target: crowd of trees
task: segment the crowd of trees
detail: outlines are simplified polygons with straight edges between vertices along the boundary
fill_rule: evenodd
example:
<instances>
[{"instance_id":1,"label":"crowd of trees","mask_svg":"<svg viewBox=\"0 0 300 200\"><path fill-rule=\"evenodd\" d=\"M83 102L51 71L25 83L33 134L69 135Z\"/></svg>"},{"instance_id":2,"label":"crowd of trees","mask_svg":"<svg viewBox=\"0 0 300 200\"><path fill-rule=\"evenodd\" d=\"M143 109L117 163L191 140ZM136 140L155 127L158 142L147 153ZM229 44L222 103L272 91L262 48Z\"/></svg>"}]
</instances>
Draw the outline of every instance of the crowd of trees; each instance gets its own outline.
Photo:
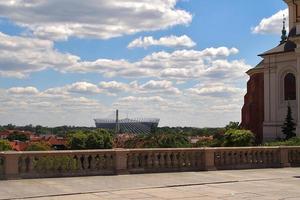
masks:
<instances>
[{"instance_id":1,"label":"crowd of trees","mask_svg":"<svg viewBox=\"0 0 300 200\"><path fill-rule=\"evenodd\" d=\"M143 134L126 136L122 138L110 131L91 127L82 127L64 126L53 128L29 125L20 127L11 124L4 126L0 126L0 130L15 130L15 132L8 137L9 141L19 140L20 141L28 141L28 136L17 131L30 131L38 134L53 134L67 138L67 149L73 150L94 149L128 148L178 148L201 147L236 147L257 145L255 142L255 136L250 130L244 130L240 127L238 122L231 122L223 128L204 128L182 127L163 127L157 128L155 132L150 134ZM300 145L300 139L295 138L295 123L293 123L291 110L288 110L286 121L283 127L283 131L287 136L285 141L280 140L276 142L263 144L266 145ZM25 150L32 151L42 151L51 150L51 147L45 143L33 143ZM8 141L0 140L0 151L11 150L10 146ZM196 144L192 144L190 140L191 137L196 137L200 138Z\"/></svg>"},{"instance_id":2,"label":"crowd of trees","mask_svg":"<svg viewBox=\"0 0 300 200\"><path fill-rule=\"evenodd\" d=\"M88 131L76 131L72 132L67 135L68 143L68 148L73 150L94 149L111 149L113 146L113 135L107 131L102 129L96 129L98 130Z\"/></svg>"}]
</instances>

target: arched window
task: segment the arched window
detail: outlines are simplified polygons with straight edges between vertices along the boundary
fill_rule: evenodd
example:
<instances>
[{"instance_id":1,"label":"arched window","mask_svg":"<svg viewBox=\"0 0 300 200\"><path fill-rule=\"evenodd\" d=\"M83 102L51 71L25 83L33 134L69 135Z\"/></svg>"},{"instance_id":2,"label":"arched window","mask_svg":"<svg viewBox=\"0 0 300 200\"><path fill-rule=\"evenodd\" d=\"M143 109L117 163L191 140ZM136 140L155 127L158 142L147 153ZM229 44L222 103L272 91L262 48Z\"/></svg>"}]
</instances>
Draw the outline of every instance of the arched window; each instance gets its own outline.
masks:
<instances>
[{"instance_id":1,"label":"arched window","mask_svg":"<svg viewBox=\"0 0 300 200\"><path fill-rule=\"evenodd\" d=\"M295 74L289 73L285 76L284 81L284 92L285 100L296 100L296 79L294 75Z\"/></svg>"}]
</instances>

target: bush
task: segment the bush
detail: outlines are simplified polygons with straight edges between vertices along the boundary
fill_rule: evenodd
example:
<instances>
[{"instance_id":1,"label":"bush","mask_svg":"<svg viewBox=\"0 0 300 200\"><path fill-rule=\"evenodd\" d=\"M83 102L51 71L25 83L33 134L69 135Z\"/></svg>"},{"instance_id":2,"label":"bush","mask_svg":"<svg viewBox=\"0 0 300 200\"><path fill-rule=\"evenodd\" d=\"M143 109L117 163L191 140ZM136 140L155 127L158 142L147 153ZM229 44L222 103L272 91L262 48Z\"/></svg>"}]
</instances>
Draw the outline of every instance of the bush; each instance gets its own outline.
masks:
<instances>
[{"instance_id":1,"label":"bush","mask_svg":"<svg viewBox=\"0 0 300 200\"><path fill-rule=\"evenodd\" d=\"M100 129L102 130L92 131L87 131L85 132L79 131L73 134L70 134L68 138L68 145L70 149L74 150L93 149L111 149L113 145L113 138L111 134L105 130Z\"/></svg>"},{"instance_id":2,"label":"bush","mask_svg":"<svg viewBox=\"0 0 300 200\"><path fill-rule=\"evenodd\" d=\"M49 144L40 142L36 142L31 144L24 150L27 151L47 151L51 150L51 148Z\"/></svg>"},{"instance_id":3,"label":"bush","mask_svg":"<svg viewBox=\"0 0 300 200\"><path fill-rule=\"evenodd\" d=\"M217 147L222 146L222 144L223 142L217 138L209 137L205 137L207 138L200 139L195 145L195 147Z\"/></svg>"},{"instance_id":4,"label":"bush","mask_svg":"<svg viewBox=\"0 0 300 200\"><path fill-rule=\"evenodd\" d=\"M190 141L189 141L188 137L187 137L182 134L162 134L157 137L157 144L158 148L180 148L191 147Z\"/></svg>"},{"instance_id":5,"label":"bush","mask_svg":"<svg viewBox=\"0 0 300 200\"><path fill-rule=\"evenodd\" d=\"M225 130L227 131L231 129L236 129L234 130L240 129L240 123L238 122L231 122L233 121L229 122L229 123L230 124L226 125Z\"/></svg>"},{"instance_id":6,"label":"bush","mask_svg":"<svg viewBox=\"0 0 300 200\"><path fill-rule=\"evenodd\" d=\"M100 131L90 133L88 134L86 142L86 148L89 149L111 149L113 145L113 137L107 131L103 130L98 130Z\"/></svg>"},{"instance_id":7,"label":"bush","mask_svg":"<svg viewBox=\"0 0 300 200\"><path fill-rule=\"evenodd\" d=\"M284 141L281 140L267 143L264 144L264 146L300 146L300 138L294 138Z\"/></svg>"},{"instance_id":8,"label":"bush","mask_svg":"<svg viewBox=\"0 0 300 200\"><path fill-rule=\"evenodd\" d=\"M71 135L70 137L69 135L68 141L68 145L70 149L75 150L80 150L85 149L86 145L87 135L80 131L79 132L75 132L77 133Z\"/></svg>"},{"instance_id":9,"label":"bush","mask_svg":"<svg viewBox=\"0 0 300 200\"><path fill-rule=\"evenodd\" d=\"M70 171L77 170L77 161L73 157L67 156L62 156L56 157L44 156L46 157L42 157L37 160L34 160L33 166L38 172L57 171Z\"/></svg>"},{"instance_id":10,"label":"bush","mask_svg":"<svg viewBox=\"0 0 300 200\"><path fill-rule=\"evenodd\" d=\"M188 137L183 134L175 133L159 133L159 134L139 135L129 139L125 142L125 147L128 148L187 148L192 146L189 141Z\"/></svg>"},{"instance_id":11,"label":"bush","mask_svg":"<svg viewBox=\"0 0 300 200\"><path fill-rule=\"evenodd\" d=\"M15 132L11 134L6 138L10 141L15 141L15 140L24 142L29 140L28 136L22 133Z\"/></svg>"},{"instance_id":12,"label":"bush","mask_svg":"<svg viewBox=\"0 0 300 200\"><path fill-rule=\"evenodd\" d=\"M7 151L12 150L12 149L9 142L6 140L0 140L0 151Z\"/></svg>"},{"instance_id":13,"label":"bush","mask_svg":"<svg viewBox=\"0 0 300 200\"><path fill-rule=\"evenodd\" d=\"M226 132L224 136L224 143L223 145L227 147L236 147L251 146L254 144L255 138L254 134L251 131L247 130L241 130L231 129L227 131Z\"/></svg>"}]
</instances>

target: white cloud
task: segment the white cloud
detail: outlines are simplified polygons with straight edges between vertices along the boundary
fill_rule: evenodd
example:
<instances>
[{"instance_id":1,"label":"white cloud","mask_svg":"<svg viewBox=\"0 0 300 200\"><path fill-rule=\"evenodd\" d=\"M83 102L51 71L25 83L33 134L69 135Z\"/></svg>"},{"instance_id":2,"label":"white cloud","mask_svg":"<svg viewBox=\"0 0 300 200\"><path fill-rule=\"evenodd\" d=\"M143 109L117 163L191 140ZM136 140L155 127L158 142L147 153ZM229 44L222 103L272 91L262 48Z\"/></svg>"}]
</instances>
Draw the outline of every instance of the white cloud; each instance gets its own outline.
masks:
<instances>
[{"instance_id":1,"label":"white cloud","mask_svg":"<svg viewBox=\"0 0 300 200\"><path fill-rule=\"evenodd\" d=\"M161 125L181 126L220 126L226 124L229 119L234 120L239 120L240 114L240 109L242 105L244 90L240 88L239 84L233 83L227 83L220 79L219 82L199 80L197 84L190 88L190 83L179 89L173 82L166 80L151 80L141 83L134 81L129 83L113 81L103 82L97 84L86 82L77 82L63 86L54 88L49 88L41 91L28 87L17 89L11 88L4 90L0 88L0 119L2 123L30 124L29 123L53 126L61 125L65 124L70 125L82 125L89 126L93 125L93 119L101 117L111 117L113 113L113 109L119 109L124 116L129 113L129 117L156 117L161 118ZM114 94L115 96L109 98L109 103L103 95L109 95ZM34 91L28 96L30 90Z\"/></svg>"},{"instance_id":2,"label":"white cloud","mask_svg":"<svg viewBox=\"0 0 300 200\"><path fill-rule=\"evenodd\" d=\"M221 82L219 83L201 84L197 85L193 88L186 90L192 94L198 95L204 97L210 97L223 98L227 98L235 96L240 95L242 96L245 91L242 89L232 85L228 85Z\"/></svg>"},{"instance_id":3,"label":"white cloud","mask_svg":"<svg viewBox=\"0 0 300 200\"><path fill-rule=\"evenodd\" d=\"M61 53L54 49L54 44L50 41L23 37L17 36L11 36L4 34L0 32L0 75L4 76L22 78L28 76L30 73L44 70L48 68L51 68L59 70L68 66L73 65L79 62L80 58L74 55L66 54Z\"/></svg>"},{"instance_id":4,"label":"white cloud","mask_svg":"<svg viewBox=\"0 0 300 200\"><path fill-rule=\"evenodd\" d=\"M98 86L91 83L85 82L78 82L74 83L66 87L67 91L71 92L72 93L92 93L96 94L101 92L101 91L98 87Z\"/></svg>"},{"instance_id":5,"label":"white cloud","mask_svg":"<svg viewBox=\"0 0 300 200\"><path fill-rule=\"evenodd\" d=\"M101 88L101 89L106 91L109 94L114 94L122 92L128 92L130 89L130 85L128 85L128 84L115 81L113 81L107 82L103 81L99 83L99 88Z\"/></svg>"},{"instance_id":6,"label":"white cloud","mask_svg":"<svg viewBox=\"0 0 300 200\"><path fill-rule=\"evenodd\" d=\"M34 87L14 87L12 88L11 88L6 91L9 91L7 92L11 94L22 95L34 95L39 93L38 89Z\"/></svg>"},{"instance_id":7,"label":"white cloud","mask_svg":"<svg viewBox=\"0 0 300 200\"><path fill-rule=\"evenodd\" d=\"M128 48L136 48L138 47L147 48L150 46L161 46L177 48L191 48L197 45L196 44L196 43L189 37L185 35L179 36L170 35L172 36L162 37L158 39L154 39L152 36L148 37L141 37L132 41L128 46Z\"/></svg>"},{"instance_id":8,"label":"white cloud","mask_svg":"<svg viewBox=\"0 0 300 200\"><path fill-rule=\"evenodd\" d=\"M227 57L239 53L238 49L234 48L221 47L217 48L208 48L201 51L193 50L178 50L170 53L163 51L153 53L139 60L132 62L122 59L116 60L101 58L94 61L82 61L80 57L73 55L57 51L54 47L53 41L45 40L35 39L18 36L10 36L0 32L0 76L23 78L34 72L50 69L66 73L70 72L75 73L98 73L104 76L109 77L141 78L145 77L150 78L160 78L174 80L188 80L209 77L217 74L219 78L240 78L250 66L241 60L228 61Z\"/></svg>"},{"instance_id":9,"label":"white cloud","mask_svg":"<svg viewBox=\"0 0 300 200\"><path fill-rule=\"evenodd\" d=\"M140 86L139 91L142 93L158 93L166 95L167 94L177 94L177 95L181 94L181 92L178 88L174 87L172 82L170 81L165 80L159 81L151 80L146 83Z\"/></svg>"},{"instance_id":10,"label":"white cloud","mask_svg":"<svg viewBox=\"0 0 300 200\"><path fill-rule=\"evenodd\" d=\"M191 50L178 50L170 53L163 51L153 53L136 62L131 62L124 60L115 60L99 59L93 62L83 62L69 67L64 70L67 72L76 72L87 73L91 72L96 73L100 73L107 77L128 77L126 78L160 77L166 79L181 79L188 80L200 78L207 76L211 76L213 70L221 75L225 78L236 78L243 77L245 72L251 67L241 60L237 60L229 61L224 59L229 56L237 54L239 51L235 48L220 47L218 48L208 48L201 51ZM235 75L230 77L229 73ZM217 67L213 66L218 63ZM224 62L224 66L220 65ZM218 77L222 79L222 76Z\"/></svg>"},{"instance_id":11,"label":"white cloud","mask_svg":"<svg viewBox=\"0 0 300 200\"><path fill-rule=\"evenodd\" d=\"M176 8L177 0L141 0L137 1L127 0L62 0L32 0L30 1L18 0L12 1L0 1L0 16L10 19L20 26L28 28L35 35L41 38L46 38L54 40L64 40L71 36L106 39L121 36L127 34L132 34L144 31L151 31L163 29L177 25L186 25L190 23L192 19L191 14L184 10Z\"/></svg>"},{"instance_id":12,"label":"white cloud","mask_svg":"<svg viewBox=\"0 0 300 200\"><path fill-rule=\"evenodd\" d=\"M256 27L252 28L252 32L256 34L280 34L282 29L283 18L284 14L287 18L287 20L289 17L288 9L284 9L286 10L281 10L275 14L270 17L266 18L263 18L260 23ZM289 30L288 26L288 20L287 21L287 30Z\"/></svg>"},{"instance_id":13,"label":"white cloud","mask_svg":"<svg viewBox=\"0 0 300 200\"><path fill-rule=\"evenodd\" d=\"M82 96L74 95L70 93L62 95L52 94L47 91L39 91L35 88L31 87L26 87L22 88L10 88L6 90L0 89L0 108L1 106L0 120L2 124L11 123L23 125L26 124L39 124L51 126L55 126L64 124L69 125L93 125L92 119L96 116L96 112L107 112L105 107L96 99L89 98L85 96L87 94L82 94Z\"/></svg>"}]
</instances>

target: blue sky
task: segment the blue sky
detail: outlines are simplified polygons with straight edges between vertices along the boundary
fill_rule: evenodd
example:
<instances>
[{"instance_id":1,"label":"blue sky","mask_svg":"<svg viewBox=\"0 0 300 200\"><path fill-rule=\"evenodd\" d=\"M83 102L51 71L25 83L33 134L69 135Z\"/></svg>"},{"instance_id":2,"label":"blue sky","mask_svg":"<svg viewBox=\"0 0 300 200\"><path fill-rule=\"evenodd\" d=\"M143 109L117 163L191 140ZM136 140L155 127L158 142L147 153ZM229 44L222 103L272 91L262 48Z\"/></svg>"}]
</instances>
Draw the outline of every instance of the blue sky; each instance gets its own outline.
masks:
<instances>
[{"instance_id":1,"label":"blue sky","mask_svg":"<svg viewBox=\"0 0 300 200\"><path fill-rule=\"evenodd\" d=\"M211 126L222 126L231 121L240 121L240 114L247 78L244 72L257 64L261 60L256 55L279 44L282 21L280 10L287 14L285 2L278 0L219 0L218 3L208 0L158 0L152 1L144 0L136 3L114 0L109 3L103 0L74 1L66 0L54 0L50 3L45 1L0 0L0 95L0 124L14 123L20 125L29 124L40 124L50 126L65 125L93 125L93 118L112 117L113 110L119 108L123 116L146 117L161 117L161 125L206 127ZM132 48L127 48L130 43L134 44Z\"/></svg>"}]
</instances>

